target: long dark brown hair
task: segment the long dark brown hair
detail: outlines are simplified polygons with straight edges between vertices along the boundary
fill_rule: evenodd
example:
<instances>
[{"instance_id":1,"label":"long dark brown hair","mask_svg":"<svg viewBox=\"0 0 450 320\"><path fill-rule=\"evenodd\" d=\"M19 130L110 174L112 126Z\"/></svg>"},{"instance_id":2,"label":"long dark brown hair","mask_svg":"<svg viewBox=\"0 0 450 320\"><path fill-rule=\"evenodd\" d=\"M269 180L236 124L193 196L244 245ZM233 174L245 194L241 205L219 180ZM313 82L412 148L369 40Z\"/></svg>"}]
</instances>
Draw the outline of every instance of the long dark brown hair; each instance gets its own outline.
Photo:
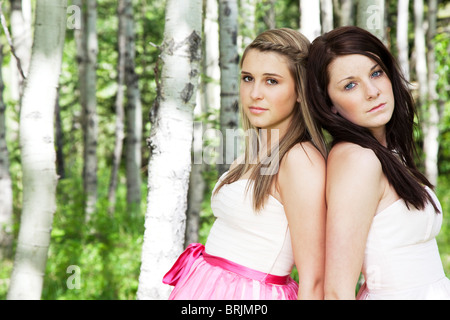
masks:
<instances>
[{"instance_id":1,"label":"long dark brown hair","mask_svg":"<svg viewBox=\"0 0 450 320\"><path fill-rule=\"evenodd\" d=\"M308 99L313 115L322 128L326 129L333 138L332 145L344 141L357 144L364 148L372 149L381 163L383 172L400 197L408 204L412 205L418 209L423 209L427 202L431 202L438 213L440 211L423 185L434 188L428 180L416 167L413 157L417 155L413 137L415 124L414 120L417 114L412 96L407 81L400 70L396 60L382 42L368 31L354 26L348 26L335 29L315 39L311 45L307 68L308 81L307 88ZM395 102L395 106L392 117L386 125L386 132L387 148L380 144L367 128L359 126L331 111L332 103L327 90L330 78L328 70L329 65L338 57L353 54L363 55L373 60L381 67L391 81Z\"/></svg>"},{"instance_id":2,"label":"long dark brown hair","mask_svg":"<svg viewBox=\"0 0 450 320\"><path fill-rule=\"evenodd\" d=\"M245 141L245 152L243 162L236 165L218 185L214 192L215 195L224 185L232 183L238 180L246 173L250 171L251 175L246 188L253 184L253 205L256 212L262 209L271 191L274 181L277 176L279 164L286 153L295 145L302 142L309 141L326 157L326 147L322 136L315 123L307 105L306 90L306 63L310 43L308 39L297 31L287 28L279 28L266 31L258 35L252 43L245 49L241 61L241 68L249 50L257 50L263 52L273 52L281 55L286 58L290 72L295 82L295 86L300 102L296 102L293 116L285 135L280 140L275 149L270 150L269 156L259 157L258 153L252 153L253 147L260 151L261 145L259 132L260 128L254 127L240 107L243 130L252 132ZM265 170L265 174L261 174L261 169ZM268 159L277 159L269 162Z\"/></svg>"}]
</instances>

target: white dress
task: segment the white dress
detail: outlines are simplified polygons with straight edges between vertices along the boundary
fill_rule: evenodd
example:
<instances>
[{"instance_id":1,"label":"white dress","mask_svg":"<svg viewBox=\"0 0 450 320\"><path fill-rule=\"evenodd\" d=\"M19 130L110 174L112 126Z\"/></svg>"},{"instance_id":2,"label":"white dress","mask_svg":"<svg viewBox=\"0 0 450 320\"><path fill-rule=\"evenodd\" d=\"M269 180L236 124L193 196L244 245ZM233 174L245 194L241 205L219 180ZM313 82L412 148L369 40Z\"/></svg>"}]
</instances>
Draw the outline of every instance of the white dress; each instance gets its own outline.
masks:
<instances>
[{"instance_id":1,"label":"white dress","mask_svg":"<svg viewBox=\"0 0 450 320\"><path fill-rule=\"evenodd\" d=\"M290 274L294 264L294 260L288 223L283 205L275 198L270 195L261 212L255 213L253 209L253 190L252 186L246 193L248 179L243 179L230 184L224 185L218 194L211 198L211 207L216 218L205 245L205 251L209 254L224 258L249 268L269 274L284 276ZM228 171L221 176L220 182L226 175Z\"/></svg>"},{"instance_id":2,"label":"white dress","mask_svg":"<svg viewBox=\"0 0 450 320\"><path fill-rule=\"evenodd\" d=\"M368 235L362 272L366 281L358 293L357 300L381 300L394 299L417 300L440 299L450 299L450 281L445 275L440 257L436 239L441 227L443 217L443 213L437 214L432 204L428 203L424 210L418 210L410 205L410 211L404 201L400 199L382 211L375 215ZM442 212L442 209L437 198L430 188L426 189L430 193Z\"/></svg>"},{"instance_id":3,"label":"white dress","mask_svg":"<svg viewBox=\"0 0 450 320\"><path fill-rule=\"evenodd\" d=\"M198 258L192 259L189 248L182 255L182 261L194 261L190 267L183 267L184 262L176 263L169 273L170 279L175 278L178 273L182 274L181 278L174 283L175 287L169 299L197 300L292 300L297 299L298 291L298 284L290 276L294 263L293 253L288 223L283 205L274 197L269 196L263 209L257 213L253 211L253 183L246 193L247 180L239 180L222 187L217 194L212 196L211 207L216 218L210 232L202 253ZM199 248L198 244L194 244L193 253ZM172 284L172 280L164 283ZM184 269L189 270L185 275Z\"/></svg>"}]
</instances>

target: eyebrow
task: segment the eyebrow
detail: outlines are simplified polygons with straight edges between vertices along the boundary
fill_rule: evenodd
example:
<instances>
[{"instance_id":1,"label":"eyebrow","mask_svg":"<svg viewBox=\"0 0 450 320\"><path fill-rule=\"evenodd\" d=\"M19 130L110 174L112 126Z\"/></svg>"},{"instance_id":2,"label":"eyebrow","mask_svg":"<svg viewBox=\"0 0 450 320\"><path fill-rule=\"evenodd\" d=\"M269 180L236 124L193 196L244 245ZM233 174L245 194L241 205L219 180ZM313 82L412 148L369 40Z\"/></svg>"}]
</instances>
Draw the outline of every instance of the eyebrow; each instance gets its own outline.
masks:
<instances>
[{"instance_id":1,"label":"eyebrow","mask_svg":"<svg viewBox=\"0 0 450 320\"><path fill-rule=\"evenodd\" d=\"M351 76L347 77L337 82L339 83L345 80L348 80L356 78L354 76ZM379 65L380 64L376 64L369 70L372 71L378 67Z\"/></svg>"},{"instance_id":2,"label":"eyebrow","mask_svg":"<svg viewBox=\"0 0 450 320\"><path fill-rule=\"evenodd\" d=\"M275 73L264 73L263 76L269 76L282 78L284 77L280 75ZM251 75L251 73L246 71L241 71L241 74L244 75Z\"/></svg>"}]
</instances>

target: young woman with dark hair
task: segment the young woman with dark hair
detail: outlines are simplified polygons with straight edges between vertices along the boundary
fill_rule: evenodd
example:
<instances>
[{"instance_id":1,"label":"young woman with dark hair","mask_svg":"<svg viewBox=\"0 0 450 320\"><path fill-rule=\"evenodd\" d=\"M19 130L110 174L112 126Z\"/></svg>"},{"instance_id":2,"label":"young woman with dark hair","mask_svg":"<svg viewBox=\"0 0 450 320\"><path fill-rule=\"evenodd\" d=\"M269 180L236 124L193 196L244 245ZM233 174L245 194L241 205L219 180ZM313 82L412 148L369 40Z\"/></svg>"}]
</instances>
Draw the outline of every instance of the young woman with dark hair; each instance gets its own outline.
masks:
<instances>
[{"instance_id":1,"label":"young woman with dark hair","mask_svg":"<svg viewBox=\"0 0 450 320\"><path fill-rule=\"evenodd\" d=\"M413 134L416 111L408 85L392 55L379 39L369 32L357 27L340 27L313 40L307 65L309 105L315 118L322 128L328 131L333 139L327 161L327 210L325 299L354 299L356 286L361 270L366 281L358 294L358 299L450 299L450 282L445 276L435 238L439 231L442 221L442 209L429 181L417 168L414 161L415 149Z\"/></svg>"}]
</instances>

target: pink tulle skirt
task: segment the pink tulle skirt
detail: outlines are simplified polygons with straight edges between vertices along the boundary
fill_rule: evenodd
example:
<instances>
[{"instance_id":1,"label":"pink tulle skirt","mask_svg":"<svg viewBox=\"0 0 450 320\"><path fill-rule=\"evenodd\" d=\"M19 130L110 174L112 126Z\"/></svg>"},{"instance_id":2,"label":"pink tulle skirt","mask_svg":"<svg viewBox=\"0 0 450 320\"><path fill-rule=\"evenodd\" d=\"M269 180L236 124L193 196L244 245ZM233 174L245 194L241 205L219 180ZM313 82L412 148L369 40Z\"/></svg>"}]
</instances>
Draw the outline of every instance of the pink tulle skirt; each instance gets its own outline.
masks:
<instances>
[{"instance_id":1,"label":"pink tulle skirt","mask_svg":"<svg viewBox=\"0 0 450 320\"><path fill-rule=\"evenodd\" d=\"M289 276L282 277L263 273L234 263L228 260L222 258L209 255L205 253L203 245L199 244L191 244L183 253L168 273L164 277L163 282L175 286L168 300L293 300L297 299L298 288L298 284Z\"/></svg>"}]
</instances>

